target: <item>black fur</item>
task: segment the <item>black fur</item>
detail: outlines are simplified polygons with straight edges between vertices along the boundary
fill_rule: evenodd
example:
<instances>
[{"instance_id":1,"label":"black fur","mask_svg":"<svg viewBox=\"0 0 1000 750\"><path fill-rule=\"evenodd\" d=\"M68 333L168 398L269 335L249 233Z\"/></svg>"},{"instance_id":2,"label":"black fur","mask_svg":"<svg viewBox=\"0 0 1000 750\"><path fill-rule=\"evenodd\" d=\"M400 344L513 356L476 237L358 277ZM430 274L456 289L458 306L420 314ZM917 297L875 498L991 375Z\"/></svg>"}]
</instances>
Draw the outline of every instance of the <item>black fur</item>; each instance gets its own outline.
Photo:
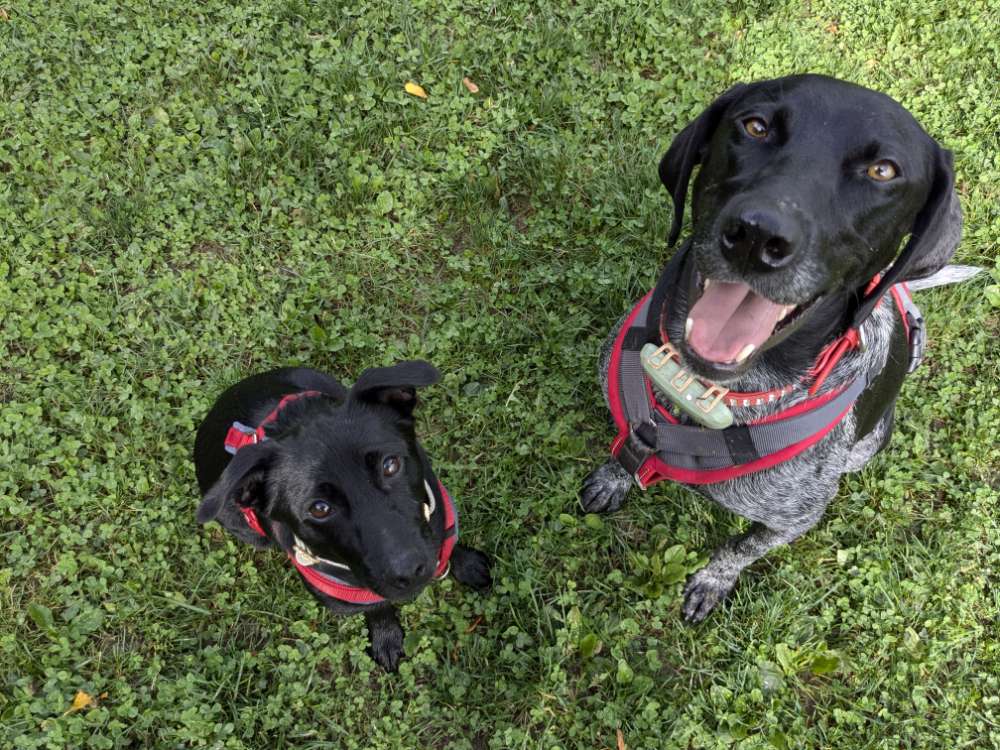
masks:
<instances>
[{"instance_id":1,"label":"black fur","mask_svg":"<svg viewBox=\"0 0 1000 750\"><path fill-rule=\"evenodd\" d=\"M733 409L740 423L775 412L807 398L808 372L820 352L853 319L867 282L896 258L904 280L928 277L947 263L960 240L961 222L950 153L940 147L898 103L883 94L823 76L802 75L732 87L679 134L660 163L659 173L675 204L670 243L678 238L689 180L696 166L701 166L693 188L691 250L682 274L661 310L661 325L693 372L739 391L765 391L794 382L793 394L774 404ZM859 470L890 438L895 400L907 370L907 342L891 301L875 311L862 327L868 346L843 358L819 393L840 386L863 372L880 372L841 424L815 445L783 465L738 479L697 487L698 491L754 522L747 533L727 542L687 584L683 614L690 620L702 620L731 589L741 569L777 545L790 542L815 524L836 492L841 473ZM746 284L760 296L801 311L743 362L708 362L686 345L685 322L705 279ZM580 504L589 512L618 509L634 480L612 459L586 478ZM888 159L899 169L895 180L873 181L867 167ZM607 392L608 349L621 323L606 343L600 366L602 384ZM766 123L766 136L756 139L747 129L750 118Z\"/></svg>"},{"instance_id":2,"label":"black fur","mask_svg":"<svg viewBox=\"0 0 1000 750\"><path fill-rule=\"evenodd\" d=\"M238 538L257 547L280 546L288 550L292 533L304 542L314 555L346 565L358 582L387 600L375 605L354 605L323 595L304 580L306 586L331 612L341 615L365 613L373 657L384 669L395 672L402 654L403 633L394 605L412 599L432 579L444 533L444 514L439 502L429 521L425 518L426 484L437 486L429 461L415 437L413 416L417 389L439 380L438 371L426 362L415 361L365 371L350 391L323 372L302 368L283 368L246 378L222 393L198 430L194 452L196 474L203 496L196 518L201 524L215 519ZM224 450L225 435L234 422L257 427L286 394L318 390L321 395L288 402L267 430L268 440L241 448L233 457ZM452 552L451 571L457 580L480 591L491 584L488 559L482 553L459 544ZM238 506L252 506L267 534L265 539L251 530ZM331 511L325 518L315 519L309 509L319 500ZM387 476L384 462L399 460L399 471Z\"/></svg>"}]
</instances>

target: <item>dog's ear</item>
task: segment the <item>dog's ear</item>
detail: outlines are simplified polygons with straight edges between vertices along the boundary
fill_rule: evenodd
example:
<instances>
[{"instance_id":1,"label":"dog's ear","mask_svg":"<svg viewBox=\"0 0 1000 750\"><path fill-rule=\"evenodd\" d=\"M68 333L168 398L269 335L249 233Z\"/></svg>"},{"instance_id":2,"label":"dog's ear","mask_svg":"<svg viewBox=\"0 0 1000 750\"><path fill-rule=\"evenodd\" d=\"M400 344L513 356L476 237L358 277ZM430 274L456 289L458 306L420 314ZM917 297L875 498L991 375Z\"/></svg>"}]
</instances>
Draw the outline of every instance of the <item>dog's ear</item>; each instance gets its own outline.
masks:
<instances>
[{"instance_id":1,"label":"dog's ear","mask_svg":"<svg viewBox=\"0 0 1000 750\"><path fill-rule=\"evenodd\" d=\"M350 394L352 399L372 403L378 403L390 406L405 418L410 419L417 403L416 388L432 385L440 380L440 372L430 363L419 360L413 360L400 363L390 367L372 368L364 371L352 388Z\"/></svg>"},{"instance_id":2,"label":"dog's ear","mask_svg":"<svg viewBox=\"0 0 1000 750\"><path fill-rule=\"evenodd\" d=\"M267 474L273 463L277 450L273 442L267 441L262 443L245 446L237 452L219 478L204 496L196 514L197 521L203 524L214 519L226 502L234 502L239 506L261 508L266 501L266 490Z\"/></svg>"},{"instance_id":3,"label":"dog's ear","mask_svg":"<svg viewBox=\"0 0 1000 750\"><path fill-rule=\"evenodd\" d=\"M731 104L747 93L752 86L737 83L726 91L714 101L693 121L686 126L674 139L659 165L659 177L671 196L674 207L674 214L668 242L671 247L675 244L680 234L688 185L695 166L703 161L707 145L718 125L721 117Z\"/></svg>"},{"instance_id":4,"label":"dog's ear","mask_svg":"<svg viewBox=\"0 0 1000 750\"><path fill-rule=\"evenodd\" d=\"M959 245L962 229L962 214L954 183L953 157L951 152L940 147L935 142L934 175L928 198L914 220L909 239L898 261L904 263L901 280L908 281L928 277L945 266Z\"/></svg>"}]
</instances>

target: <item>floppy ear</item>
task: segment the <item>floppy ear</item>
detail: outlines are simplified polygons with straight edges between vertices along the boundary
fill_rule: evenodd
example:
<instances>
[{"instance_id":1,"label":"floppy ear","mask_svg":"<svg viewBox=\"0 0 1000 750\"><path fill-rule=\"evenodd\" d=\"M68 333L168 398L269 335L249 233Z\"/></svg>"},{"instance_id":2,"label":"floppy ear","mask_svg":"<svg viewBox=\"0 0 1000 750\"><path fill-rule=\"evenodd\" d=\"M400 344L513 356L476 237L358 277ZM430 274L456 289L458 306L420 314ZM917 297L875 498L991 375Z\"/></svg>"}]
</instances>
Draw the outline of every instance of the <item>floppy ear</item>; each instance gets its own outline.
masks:
<instances>
[{"instance_id":1,"label":"floppy ear","mask_svg":"<svg viewBox=\"0 0 1000 750\"><path fill-rule=\"evenodd\" d=\"M934 177L928 198L916 217L906 246L900 256L900 262L904 263L901 280L907 281L924 278L933 274L945 266L956 250L961 239L962 223L962 213L954 185L953 157L951 152L935 145L935 160Z\"/></svg>"},{"instance_id":2,"label":"floppy ear","mask_svg":"<svg viewBox=\"0 0 1000 750\"><path fill-rule=\"evenodd\" d=\"M260 508L266 501L266 485L267 475L276 454L276 447L271 441L243 447L237 452L214 485L206 493L195 515L198 522L204 524L216 517L226 502L233 502L243 507L252 506Z\"/></svg>"},{"instance_id":3,"label":"floppy ear","mask_svg":"<svg viewBox=\"0 0 1000 750\"><path fill-rule=\"evenodd\" d=\"M674 207L674 215L668 241L671 247L675 244L680 234L684 212L684 207L688 186L694 167L703 161L705 154L705 147L715 131L723 114L730 105L745 94L751 87L745 84L736 84L723 93L703 112L677 135L659 164L659 177L671 196Z\"/></svg>"},{"instance_id":4,"label":"floppy ear","mask_svg":"<svg viewBox=\"0 0 1000 750\"><path fill-rule=\"evenodd\" d=\"M372 368L364 371L351 389L351 398L370 403L378 403L390 406L406 418L410 418L417 403L416 388L432 385L440 380L440 372L430 363L419 360L413 360L400 363L390 367Z\"/></svg>"}]
</instances>

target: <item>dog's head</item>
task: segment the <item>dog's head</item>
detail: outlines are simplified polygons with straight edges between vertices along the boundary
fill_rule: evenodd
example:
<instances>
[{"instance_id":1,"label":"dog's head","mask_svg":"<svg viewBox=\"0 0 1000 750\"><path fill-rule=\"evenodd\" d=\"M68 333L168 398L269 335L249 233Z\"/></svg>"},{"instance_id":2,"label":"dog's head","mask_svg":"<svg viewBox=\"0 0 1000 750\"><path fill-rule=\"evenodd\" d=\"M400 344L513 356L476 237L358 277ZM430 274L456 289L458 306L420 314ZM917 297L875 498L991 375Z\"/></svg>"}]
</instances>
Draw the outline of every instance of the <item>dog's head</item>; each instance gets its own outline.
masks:
<instances>
[{"instance_id":1,"label":"dog's head","mask_svg":"<svg viewBox=\"0 0 1000 750\"><path fill-rule=\"evenodd\" d=\"M688 365L702 376L721 382L733 381L784 342L802 348L802 340L821 343L841 323L860 289L895 258L904 237L910 234L903 280L928 276L945 264L958 244L962 218L955 193L951 154L939 146L904 108L887 96L856 85L821 76L803 75L732 87L679 134L660 163L659 173L675 204L670 244L679 236L689 181L695 166L701 165L692 193L692 264L663 321L672 341L682 341L680 349Z\"/></svg>"},{"instance_id":2,"label":"dog's head","mask_svg":"<svg viewBox=\"0 0 1000 750\"><path fill-rule=\"evenodd\" d=\"M388 600L400 601L412 598L431 578L436 568L440 537L427 516L429 479L425 460L414 433L413 411L417 403L416 388L437 382L440 373L427 362L413 361L390 367L365 370L343 402L324 397L301 399L288 405L268 431L269 440L240 449L202 501L197 516L202 524L214 518L225 503L236 503L287 526L314 555L347 565L360 582Z\"/></svg>"}]
</instances>

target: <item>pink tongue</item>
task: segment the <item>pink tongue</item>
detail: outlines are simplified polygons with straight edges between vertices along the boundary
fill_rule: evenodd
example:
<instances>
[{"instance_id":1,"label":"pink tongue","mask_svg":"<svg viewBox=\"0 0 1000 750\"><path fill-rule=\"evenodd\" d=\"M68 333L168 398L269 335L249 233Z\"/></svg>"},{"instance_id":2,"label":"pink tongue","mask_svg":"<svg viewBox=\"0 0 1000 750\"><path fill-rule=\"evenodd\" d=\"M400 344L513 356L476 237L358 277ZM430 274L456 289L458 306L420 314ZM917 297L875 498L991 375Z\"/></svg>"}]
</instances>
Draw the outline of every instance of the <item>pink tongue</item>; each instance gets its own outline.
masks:
<instances>
[{"instance_id":1,"label":"pink tongue","mask_svg":"<svg viewBox=\"0 0 1000 750\"><path fill-rule=\"evenodd\" d=\"M689 346L705 360L722 363L733 362L746 346L752 344L757 349L770 337L781 313L782 307L753 292L745 283L713 282L691 309L689 315L693 322L688 341Z\"/></svg>"}]
</instances>

